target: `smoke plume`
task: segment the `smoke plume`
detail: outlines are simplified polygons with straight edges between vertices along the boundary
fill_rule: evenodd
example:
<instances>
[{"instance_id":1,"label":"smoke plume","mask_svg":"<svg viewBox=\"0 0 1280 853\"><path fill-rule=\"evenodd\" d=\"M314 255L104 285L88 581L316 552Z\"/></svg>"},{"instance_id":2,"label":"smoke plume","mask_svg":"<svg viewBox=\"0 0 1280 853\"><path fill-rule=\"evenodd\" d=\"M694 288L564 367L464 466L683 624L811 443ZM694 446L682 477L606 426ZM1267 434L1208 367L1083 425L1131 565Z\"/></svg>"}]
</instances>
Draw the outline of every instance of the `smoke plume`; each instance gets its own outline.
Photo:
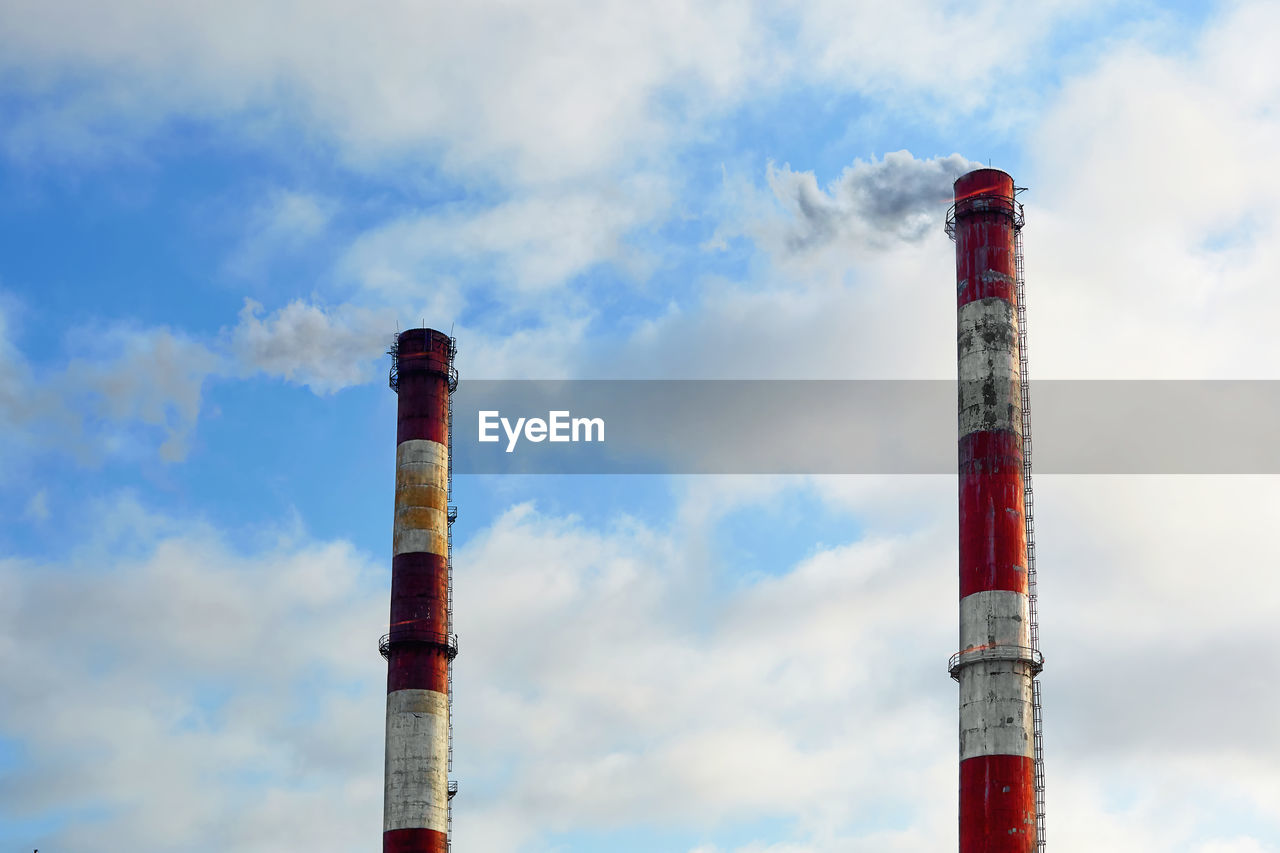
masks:
<instances>
[{"instance_id":1,"label":"smoke plume","mask_svg":"<svg viewBox=\"0 0 1280 853\"><path fill-rule=\"evenodd\" d=\"M775 196L794 218L783 242L788 252L799 253L839 240L861 245L880 246L899 240L918 241L940 222L950 198L953 179L979 165L958 154L930 159L917 159L905 150L886 154L882 160L856 161L825 189L819 188L813 172L794 172L788 164L780 168L770 165L767 178Z\"/></svg>"}]
</instances>

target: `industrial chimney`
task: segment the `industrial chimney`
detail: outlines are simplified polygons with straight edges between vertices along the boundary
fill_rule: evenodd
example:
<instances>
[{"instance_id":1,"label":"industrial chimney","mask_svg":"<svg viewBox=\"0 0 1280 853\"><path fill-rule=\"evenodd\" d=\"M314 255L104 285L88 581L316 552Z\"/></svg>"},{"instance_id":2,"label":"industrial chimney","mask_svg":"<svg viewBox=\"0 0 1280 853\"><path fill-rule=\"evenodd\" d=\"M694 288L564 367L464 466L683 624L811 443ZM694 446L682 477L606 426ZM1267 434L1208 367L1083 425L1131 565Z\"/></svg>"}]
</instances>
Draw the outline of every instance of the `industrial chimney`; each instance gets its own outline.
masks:
<instances>
[{"instance_id":1,"label":"industrial chimney","mask_svg":"<svg viewBox=\"0 0 1280 853\"><path fill-rule=\"evenodd\" d=\"M450 802L458 787L448 777L452 762L451 717L451 665L459 647L452 631L451 526L457 511L450 505L451 393L457 386L453 338L431 329L412 329L399 334L391 348L390 386L398 393L395 505L389 633L380 638L379 649L388 662L388 690L386 720L383 853L447 853L450 842Z\"/></svg>"},{"instance_id":2,"label":"industrial chimney","mask_svg":"<svg viewBox=\"0 0 1280 853\"><path fill-rule=\"evenodd\" d=\"M978 169L960 177L954 184L954 204L947 218L947 231L956 242L958 326L959 518L959 651L949 661L950 674L959 682L959 853L1030 853L1044 846L1043 786L1038 675L1044 663L1038 647L1030 483L1031 449L1021 257L1022 206L1016 201L1013 178L999 169Z\"/></svg>"}]
</instances>

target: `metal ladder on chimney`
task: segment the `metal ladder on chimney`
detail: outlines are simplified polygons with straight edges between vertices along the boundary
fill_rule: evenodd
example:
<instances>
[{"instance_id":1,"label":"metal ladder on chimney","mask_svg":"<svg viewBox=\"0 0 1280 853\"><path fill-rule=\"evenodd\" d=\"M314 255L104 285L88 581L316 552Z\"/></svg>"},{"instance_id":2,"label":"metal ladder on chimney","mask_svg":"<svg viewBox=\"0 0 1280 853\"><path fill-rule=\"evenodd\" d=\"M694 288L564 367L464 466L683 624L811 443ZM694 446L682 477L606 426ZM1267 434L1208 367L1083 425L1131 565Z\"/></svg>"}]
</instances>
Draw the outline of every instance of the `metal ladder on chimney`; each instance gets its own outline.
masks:
<instances>
[{"instance_id":1,"label":"metal ladder on chimney","mask_svg":"<svg viewBox=\"0 0 1280 853\"><path fill-rule=\"evenodd\" d=\"M1015 259L1020 378L1020 395L1024 485L1024 509L1025 517L1030 639L1032 650L1039 651L1038 603L1034 527L1034 503L1032 473L1032 457L1033 449L1029 382L1024 267L1021 228L1015 227ZM1036 841L1038 853L1044 853L1046 846L1045 821L1045 789L1040 679L1034 675L1032 682L1032 707L1034 766L1034 785L1036 816Z\"/></svg>"},{"instance_id":2,"label":"metal ladder on chimney","mask_svg":"<svg viewBox=\"0 0 1280 853\"><path fill-rule=\"evenodd\" d=\"M452 498L453 439L453 400L450 394L447 418L447 500L446 570L447 574L446 634L453 634L453 570L452 547L452 526L457 516L456 507L449 502ZM452 720L453 688L452 659L448 666L448 710L449 714L448 737L448 770L453 771L453 743Z\"/></svg>"},{"instance_id":3,"label":"metal ladder on chimney","mask_svg":"<svg viewBox=\"0 0 1280 853\"><path fill-rule=\"evenodd\" d=\"M457 517L457 508L452 502L453 436L453 394L458 384L457 372L453 362L456 352L456 339L450 336L447 375L449 398L447 410L446 508L447 523L446 546L447 600L446 605L446 634L451 640L455 636L453 630L453 583L452 526ZM447 727L448 745L447 772L451 774L453 767L454 738L452 724L452 713L454 693L453 670L453 658L449 657L447 665ZM449 779L447 788L446 852L452 849L452 801L458 790L458 782Z\"/></svg>"}]
</instances>

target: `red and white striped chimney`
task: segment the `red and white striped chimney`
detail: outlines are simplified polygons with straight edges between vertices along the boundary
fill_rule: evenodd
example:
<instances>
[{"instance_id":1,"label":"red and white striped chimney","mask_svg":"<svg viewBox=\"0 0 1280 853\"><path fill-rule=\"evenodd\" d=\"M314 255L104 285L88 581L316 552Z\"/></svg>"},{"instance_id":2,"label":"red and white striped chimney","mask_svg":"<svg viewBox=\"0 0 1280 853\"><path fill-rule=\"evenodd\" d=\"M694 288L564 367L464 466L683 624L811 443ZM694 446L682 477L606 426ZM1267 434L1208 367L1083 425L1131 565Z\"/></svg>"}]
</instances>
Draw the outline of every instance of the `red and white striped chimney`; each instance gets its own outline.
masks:
<instances>
[{"instance_id":1,"label":"red and white striped chimney","mask_svg":"<svg viewBox=\"0 0 1280 853\"><path fill-rule=\"evenodd\" d=\"M954 184L955 206L947 224L956 241L958 326L959 524L960 651L950 659L951 674L959 683L959 853L1032 853L1037 845L1033 703L1033 682L1042 662L1032 644L1029 599L1022 432L1016 241L1022 220L1012 177L996 169L978 169L960 177Z\"/></svg>"},{"instance_id":2,"label":"red and white striped chimney","mask_svg":"<svg viewBox=\"0 0 1280 853\"><path fill-rule=\"evenodd\" d=\"M448 853L451 797L456 787L450 783L450 667L458 649L451 622L449 467L450 394L457 382L453 367L454 341L447 335L429 328L401 332L392 348L391 386L398 392L398 413L390 627L379 648L388 661L388 689L386 721L383 853Z\"/></svg>"}]
</instances>

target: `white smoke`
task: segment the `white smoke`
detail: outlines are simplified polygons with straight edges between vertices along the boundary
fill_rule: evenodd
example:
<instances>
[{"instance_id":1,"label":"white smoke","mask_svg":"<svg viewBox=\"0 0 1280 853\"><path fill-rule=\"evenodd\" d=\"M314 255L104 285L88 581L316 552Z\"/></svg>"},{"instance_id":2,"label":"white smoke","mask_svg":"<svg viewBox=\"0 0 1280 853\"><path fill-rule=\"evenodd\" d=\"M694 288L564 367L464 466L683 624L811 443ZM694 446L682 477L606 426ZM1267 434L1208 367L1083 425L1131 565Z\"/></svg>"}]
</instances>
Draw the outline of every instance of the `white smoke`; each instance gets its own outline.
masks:
<instances>
[{"instance_id":1,"label":"white smoke","mask_svg":"<svg viewBox=\"0 0 1280 853\"><path fill-rule=\"evenodd\" d=\"M887 153L882 160L855 160L825 190L819 187L814 172L794 172L789 165L768 167L768 181L773 194L794 219L782 238L785 250L796 254L838 241L879 247L899 240L917 241L939 224L951 196L953 179L979 165L958 154L919 160L906 150Z\"/></svg>"},{"instance_id":2,"label":"white smoke","mask_svg":"<svg viewBox=\"0 0 1280 853\"><path fill-rule=\"evenodd\" d=\"M231 346L235 359L246 374L258 371L310 387L315 393L325 394L370 381L374 376L377 360L383 356L395 330L395 312L380 312L348 305L329 311L297 299L264 318L262 304L247 298L239 316L239 324L231 331Z\"/></svg>"}]
</instances>

